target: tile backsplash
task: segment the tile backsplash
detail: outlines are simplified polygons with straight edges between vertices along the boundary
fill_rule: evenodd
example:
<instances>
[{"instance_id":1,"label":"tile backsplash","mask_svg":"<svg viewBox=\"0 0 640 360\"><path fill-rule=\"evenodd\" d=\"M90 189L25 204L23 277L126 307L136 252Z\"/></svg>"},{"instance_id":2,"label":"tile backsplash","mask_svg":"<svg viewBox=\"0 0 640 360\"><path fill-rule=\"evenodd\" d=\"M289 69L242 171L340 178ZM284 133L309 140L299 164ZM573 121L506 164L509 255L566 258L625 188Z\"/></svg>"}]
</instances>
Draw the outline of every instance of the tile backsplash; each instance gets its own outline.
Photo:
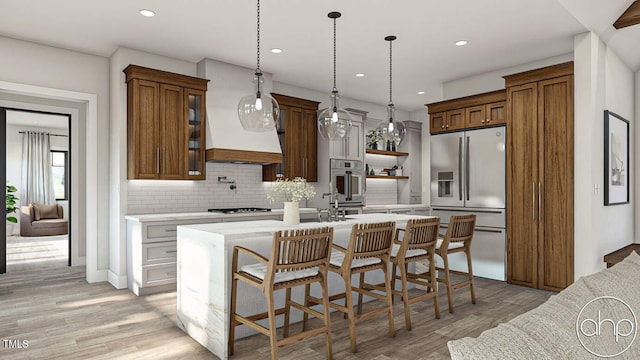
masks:
<instances>
[{"instance_id":1,"label":"tile backsplash","mask_svg":"<svg viewBox=\"0 0 640 360\"><path fill-rule=\"evenodd\" d=\"M141 180L127 180L128 194L128 215L163 213L201 212L211 208L255 207L282 208L282 203L269 203L265 195L273 183L262 181L262 166L258 164L206 163L207 180L201 181ZM385 179L367 179L366 205L397 204L397 184L395 180ZM236 181L236 190L229 189L231 184L218 182L218 176L226 176L228 181ZM374 163L373 165L380 167L388 165ZM302 201L299 206L306 207L306 202Z\"/></svg>"},{"instance_id":2,"label":"tile backsplash","mask_svg":"<svg viewBox=\"0 0 640 360\"><path fill-rule=\"evenodd\" d=\"M262 183L262 165L256 164L206 163L206 180L202 181L135 180L128 180L128 214L176 213L189 212L201 212L211 208L244 207L282 207L282 204L270 204L266 197L266 193L272 183ZM229 189L231 184L219 183L218 176L225 176L230 181L236 181L236 190Z\"/></svg>"}]
</instances>

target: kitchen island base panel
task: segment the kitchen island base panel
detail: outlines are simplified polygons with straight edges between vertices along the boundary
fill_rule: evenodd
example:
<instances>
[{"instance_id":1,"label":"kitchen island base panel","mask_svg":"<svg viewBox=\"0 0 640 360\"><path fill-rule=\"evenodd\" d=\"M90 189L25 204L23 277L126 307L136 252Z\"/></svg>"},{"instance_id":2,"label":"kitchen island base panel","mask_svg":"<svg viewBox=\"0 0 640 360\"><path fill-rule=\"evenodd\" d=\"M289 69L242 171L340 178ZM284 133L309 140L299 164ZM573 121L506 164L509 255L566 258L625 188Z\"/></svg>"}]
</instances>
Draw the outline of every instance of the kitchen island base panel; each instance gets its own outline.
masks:
<instances>
[{"instance_id":1,"label":"kitchen island base panel","mask_svg":"<svg viewBox=\"0 0 640 360\"><path fill-rule=\"evenodd\" d=\"M295 226L285 226L279 221L270 220L228 224L223 223L182 226L178 226L178 240L177 312L178 326L214 354L223 359L228 359L228 342L231 278L231 263L233 247L237 245L246 247L268 258L273 240L273 233L278 230L334 226L334 243L343 246L348 244L352 225L356 223L369 222L396 221L398 227L404 226L409 218L423 218L418 216L387 214L371 214L369 215L356 215L354 219L338 222L306 223ZM266 302L262 293L253 287L239 283L237 309L239 314L253 314L267 311ZM330 295L344 292L344 281L335 274L329 274L328 283ZM236 327L235 338L238 339L259 333L246 326ZM380 271L367 276L367 282L384 282L384 274ZM292 289L292 300L303 303L304 289ZM275 298L275 307L281 307L284 303L285 291L277 291ZM241 256L238 260L238 267L256 262L255 259ZM291 323L302 321L302 312L296 310L291 312ZM321 296L320 286L312 286L312 295ZM283 316L277 316L277 327L283 326ZM359 277L354 275L351 281L358 284ZM365 301L373 300L365 296ZM264 327L268 326L265 318Z\"/></svg>"}]
</instances>

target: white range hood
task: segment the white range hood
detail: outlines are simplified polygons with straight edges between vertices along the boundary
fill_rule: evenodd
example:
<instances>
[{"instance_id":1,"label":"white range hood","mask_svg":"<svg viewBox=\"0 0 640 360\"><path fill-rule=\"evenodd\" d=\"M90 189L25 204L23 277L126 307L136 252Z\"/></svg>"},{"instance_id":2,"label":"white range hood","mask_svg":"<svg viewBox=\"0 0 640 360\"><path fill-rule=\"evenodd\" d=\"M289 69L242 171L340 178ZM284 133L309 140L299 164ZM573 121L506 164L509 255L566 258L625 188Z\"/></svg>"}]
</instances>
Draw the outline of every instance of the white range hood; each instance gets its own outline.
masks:
<instances>
[{"instance_id":1,"label":"white range hood","mask_svg":"<svg viewBox=\"0 0 640 360\"><path fill-rule=\"evenodd\" d=\"M282 162L282 153L276 130L269 132L252 132L244 130L237 115L237 104L242 97L254 91L252 79L256 70L205 58L198 63L197 68L198 76L210 80L206 97L206 110L207 114L206 129L206 161L253 163L260 163L265 164ZM272 87L272 75L264 73L264 90L270 92Z\"/></svg>"}]
</instances>

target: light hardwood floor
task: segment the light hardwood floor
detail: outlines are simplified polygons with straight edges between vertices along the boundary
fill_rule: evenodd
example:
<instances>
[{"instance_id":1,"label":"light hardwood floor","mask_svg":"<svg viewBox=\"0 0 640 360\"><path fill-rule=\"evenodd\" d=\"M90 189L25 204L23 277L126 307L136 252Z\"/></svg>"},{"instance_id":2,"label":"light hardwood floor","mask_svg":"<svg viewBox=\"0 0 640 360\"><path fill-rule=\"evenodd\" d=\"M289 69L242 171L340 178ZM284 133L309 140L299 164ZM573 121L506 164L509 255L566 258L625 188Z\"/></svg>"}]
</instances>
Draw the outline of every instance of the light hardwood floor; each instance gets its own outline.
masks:
<instances>
[{"instance_id":1,"label":"light hardwood floor","mask_svg":"<svg viewBox=\"0 0 640 360\"><path fill-rule=\"evenodd\" d=\"M176 327L176 293L172 292L139 297L127 290L116 290L109 283L86 284L84 267L65 267L65 260L56 260L55 256L49 261L32 262L27 268L18 264L9 264L7 273L0 275L0 337L4 340L27 340L28 347L20 349L7 349L3 340L0 344L0 359L216 359L213 355ZM413 330L406 332L401 302L397 297L394 307L396 338L387 338L387 316L382 316L359 323L356 327L359 353L350 353L348 324L339 313L332 314L331 322L334 359L448 359L447 341L466 336L478 336L483 330L493 327L537 306L553 293L511 285L501 282L476 278L477 305L471 305L467 287L454 292L455 314L446 311L446 293L440 293L441 319L434 319L431 301L411 305ZM324 338L319 336L279 349L281 359L324 359ZM231 359L261 359L269 357L269 344L266 336L258 335L237 342L235 354ZM299 331L301 327L294 325L293 331Z\"/></svg>"}]
</instances>

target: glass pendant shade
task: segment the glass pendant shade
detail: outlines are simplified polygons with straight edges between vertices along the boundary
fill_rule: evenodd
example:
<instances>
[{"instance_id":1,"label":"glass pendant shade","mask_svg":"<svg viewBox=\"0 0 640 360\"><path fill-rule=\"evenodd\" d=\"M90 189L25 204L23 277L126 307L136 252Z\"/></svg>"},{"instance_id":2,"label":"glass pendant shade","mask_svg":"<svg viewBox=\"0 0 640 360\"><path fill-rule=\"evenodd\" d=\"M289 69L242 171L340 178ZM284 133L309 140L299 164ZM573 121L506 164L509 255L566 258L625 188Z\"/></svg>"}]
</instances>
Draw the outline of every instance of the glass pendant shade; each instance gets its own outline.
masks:
<instances>
[{"instance_id":1,"label":"glass pendant shade","mask_svg":"<svg viewBox=\"0 0 640 360\"><path fill-rule=\"evenodd\" d=\"M332 106L319 112L318 119L318 131L322 138L328 140L341 140L349 136L352 126L352 120L348 112L339 108L338 103L338 97L337 91L332 93L331 98Z\"/></svg>"},{"instance_id":2,"label":"glass pendant shade","mask_svg":"<svg viewBox=\"0 0 640 360\"><path fill-rule=\"evenodd\" d=\"M394 142L396 146L400 145L403 140L406 133L406 126L400 121L395 120L395 108L392 99L392 42L396 40L396 36L391 35L384 38L389 42L389 101L387 109L388 114L387 119L389 120L382 121L377 128L379 134L387 141Z\"/></svg>"},{"instance_id":3,"label":"glass pendant shade","mask_svg":"<svg viewBox=\"0 0 640 360\"><path fill-rule=\"evenodd\" d=\"M257 66L254 75L254 92L241 98L238 104L238 115L244 130L256 132L265 132L272 131L275 127L278 120L280 110L277 101L267 93L263 91L263 75L260 69L260 0L257 0Z\"/></svg>"},{"instance_id":4,"label":"glass pendant shade","mask_svg":"<svg viewBox=\"0 0 640 360\"><path fill-rule=\"evenodd\" d=\"M406 128L404 124L400 121L394 120L395 109L392 103L387 107L388 116L388 120L382 121L377 128L378 132L383 138L383 139L395 142L396 146L400 145L403 140L406 133Z\"/></svg>"},{"instance_id":5,"label":"glass pendant shade","mask_svg":"<svg viewBox=\"0 0 640 360\"><path fill-rule=\"evenodd\" d=\"M245 130L257 132L265 132L274 130L279 114L279 106L276 100L267 93L262 90L262 82L263 80L261 74L254 76L255 92L241 98L238 104L238 115L242 125Z\"/></svg>"},{"instance_id":6,"label":"glass pendant shade","mask_svg":"<svg viewBox=\"0 0 640 360\"><path fill-rule=\"evenodd\" d=\"M334 141L348 138L352 127L352 120L349 114L344 110L339 108L339 96L336 84L336 19L340 17L342 13L336 12L332 12L327 15L333 21L333 89L331 93L331 106L319 112L317 120L318 132L323 139Z\"/></svg>"}]
</instances>

